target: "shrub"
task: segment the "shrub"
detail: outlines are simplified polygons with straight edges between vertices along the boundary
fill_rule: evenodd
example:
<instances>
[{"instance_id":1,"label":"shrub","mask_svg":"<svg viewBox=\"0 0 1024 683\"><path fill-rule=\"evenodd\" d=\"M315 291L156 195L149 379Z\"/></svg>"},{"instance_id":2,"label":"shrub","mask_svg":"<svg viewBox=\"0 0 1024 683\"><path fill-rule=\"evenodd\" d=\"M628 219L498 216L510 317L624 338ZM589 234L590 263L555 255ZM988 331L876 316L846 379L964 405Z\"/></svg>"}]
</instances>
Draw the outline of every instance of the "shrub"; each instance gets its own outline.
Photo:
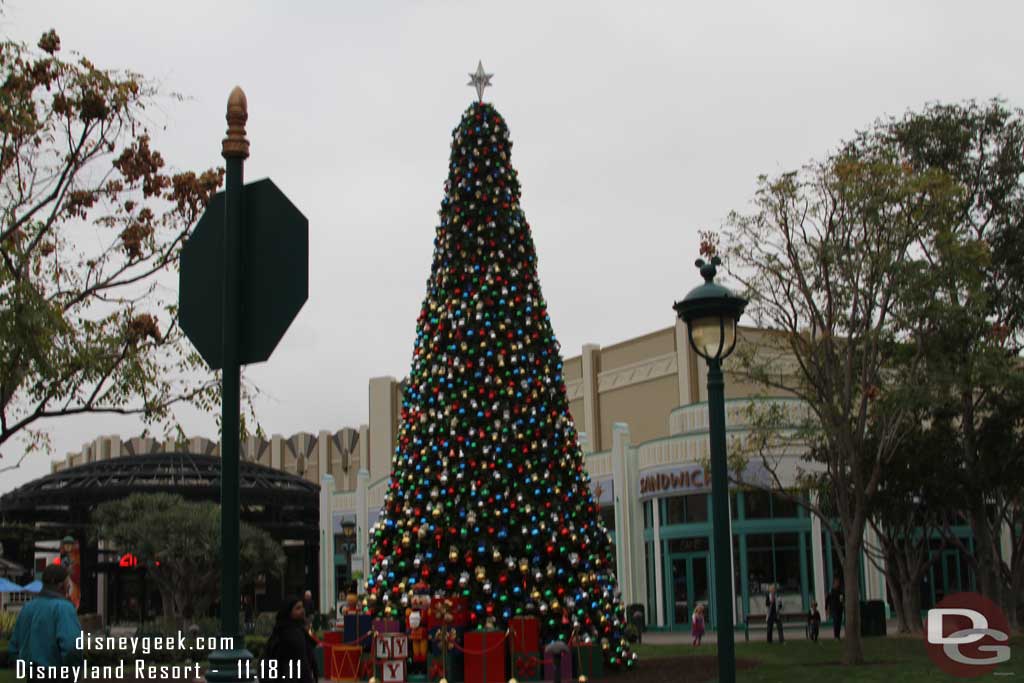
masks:
<instances>
[{"instance_id":1,"label":"shrub","mask_svg":"<svg viewBox=\"0 0 1024 683\"><path fill-rule=\"evenodd\" d=\"M245 639L245 648L257 659L261 659L263 656L268 638L256 635L248 635Z\"/></svg>"},{"instance_id":2,"label":"shrub","mask_svg":"<svg viewBox=\"0 0 1024 683\"><path fill-rule=\"evenodd\" d=\"M262 612L256 617L254 634L264 637L269 637L272 632L276 618L276 613L272 612Z\"/></svg>"},{"instance_id":3,"label":"shrub","mask_svg":"<svg viewBox=\"0 0 1024 683\"><path fill-rule=\"evenodd\" d=\"M17 616L16 612L3 611L5 612L0 612L0 639L7 640L13 631Z\"/></svg>"}]
</instances>

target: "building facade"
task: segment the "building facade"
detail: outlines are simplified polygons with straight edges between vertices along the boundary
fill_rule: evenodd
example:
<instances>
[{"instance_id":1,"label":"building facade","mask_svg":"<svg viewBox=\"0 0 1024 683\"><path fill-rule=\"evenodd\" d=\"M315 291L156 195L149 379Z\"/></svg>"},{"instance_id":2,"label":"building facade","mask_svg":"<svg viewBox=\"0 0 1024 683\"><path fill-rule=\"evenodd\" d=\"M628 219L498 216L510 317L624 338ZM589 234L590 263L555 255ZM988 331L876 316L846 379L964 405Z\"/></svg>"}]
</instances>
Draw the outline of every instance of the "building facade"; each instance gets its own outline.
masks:
<instances>
[{"instance_id":1,"label":"building facade","mask_svg":"<svg viewBox=\"0 0 1024 683\"><path fill-rule=\"evenodd\" d=\"M624 603L643 605L649 626L668 629L687 628L696 603L709 606L712 626L716 619L711 520L706 365L690 348L683 323L676 321L672 326L607 347L589 344L563 364L571 414L580 433L593 493L615 542L618 577ZM383 504L400 420L402 384L393 376L369 379L369 422L355 428L247 440L242 447L242 458L294 474L318 484L320 529L317 580L321 612L333 612L350 583L366 578L368 534ZM735 591L734 620L764 614L767 588L776 583L785 611L805 611L813 599L822 607L833 577L841 575L841 562L827 530L799 504L751 486L731 486L732 571ZM797 420L805 406L792 396L753 385L731 371L728 359L724 364L727 432L731 449L749 433L750 408L773 406ZM927 576L923 605L933 604L944 594L972 588L975 580L960 553L948 550ZM104 437L53 466L55 471L97 458L114 457L161 446L153 440ZM794 371L767 331L740 327L737 352L771 352L781 375ZM885 575L864 557L858 578L865 600L886 600ZM773 468L784 486L795 485L798 465L807 467L796 452L777 458ZM187 445L190 452L219 455L219 444L205 439L192 439ZM753 461L742 475L747 484L767 484L766 472Z\"/></svg>"}]
</instances>

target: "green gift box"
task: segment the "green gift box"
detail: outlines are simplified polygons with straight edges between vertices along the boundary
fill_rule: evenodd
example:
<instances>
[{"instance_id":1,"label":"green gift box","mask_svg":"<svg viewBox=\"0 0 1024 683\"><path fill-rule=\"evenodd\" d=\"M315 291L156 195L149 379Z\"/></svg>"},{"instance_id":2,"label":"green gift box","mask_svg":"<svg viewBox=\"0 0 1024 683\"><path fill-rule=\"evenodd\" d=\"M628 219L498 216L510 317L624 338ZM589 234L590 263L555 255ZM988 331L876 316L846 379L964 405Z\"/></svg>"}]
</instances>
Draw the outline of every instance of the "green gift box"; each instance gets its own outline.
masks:
<instances>
[{"instance_id":1,"label":"green gift box","mask_svg":"<svg viewBox=\"0 0 1024 683\"><path fill-rule=\"evenodd\" d=\"M541 655L536 652L517 652L513 654L511 674L519 681L538 681L542 680L543 674L543 660Z\"/></svg>"},{"instance_id":2,"label":"green gift box","mask_svg":"<svg viewBox=\"0 0 1024 683\"><path fill-rule=\"evenodd\" d=\"M375 663L373 652L365 652L360 656L359 667L359 671L358 680L364 681L374 676L375 672L374 662Z\"/></svg>"},{"instance_id":3,"label":"green gift box","mask_svg":"<svg viewBox=\"0 0 1024 683\"><path fill-rule=\"evenodd\" d=\"M315 661L317 667L317 671L322 675L325 670L324 667L324 648L321 646L317 646L314 651L314 655Z\"/></svg>"},{"instance_id":4,"label":"green gift box","mask_svg":"<svg viewBox=\"0 0 1024 683\"><path fill-rule=\"evenodd\" d=\"M445 677L451 683L461 682L463 679L462 672L457 666L455 654L453 651L449 651L446 657L432 652L428 652L427 667L427 680L435 683Z\"/></svg>"},{"instance_id":5,"label":"green gift box","mask_svg":"<svg viewBox=\"0 0 1024 683\"><path fill-rule=\"evenodd\" d=\"M604 671L604 655L602 649L598 646L594 644L582 644L572 646L573 662L576 676L584 675L589 678L594 679L603 677Z\"/></svg>"}]
</instances>

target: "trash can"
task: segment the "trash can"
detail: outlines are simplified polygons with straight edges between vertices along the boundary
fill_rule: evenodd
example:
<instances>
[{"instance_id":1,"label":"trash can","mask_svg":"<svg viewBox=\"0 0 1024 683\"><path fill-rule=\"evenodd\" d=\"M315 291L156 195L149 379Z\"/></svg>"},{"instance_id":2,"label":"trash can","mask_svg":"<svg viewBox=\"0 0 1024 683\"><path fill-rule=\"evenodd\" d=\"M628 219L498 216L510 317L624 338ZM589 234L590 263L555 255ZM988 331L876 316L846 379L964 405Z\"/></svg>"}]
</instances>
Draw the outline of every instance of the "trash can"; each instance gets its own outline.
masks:
<instances>
[{"instance_id":1,"label":"trash can","mask_svg":"<svg viewBox=\"0 0 1024 683\"><path fill-rule=\"evenodd\" d=\"M633 624L642 632L646 630L645 605L639 603L635 603L627 606L627 623Z\"/></svg>"},{"instance_id":2,"label":"trash can","mask_svg":"<svg viewBox=\"0 0 1024 683\"><path fill-rule=\"evenodd\" d=\"M886 611L885 602L881 600L860 601L861 636L886 636Z\"/></svg>"},{"instance_id":3,"label":"trash can","mask_svg":"<svg viewBox=\"0 0 1024 683\"><path fill-rule=\"evenodd\" d=\"M627 606L626 611L626 624L636 629L635 636L635 642L642 642L642 634L646 629L645 606L639 603L635 603ZM627 636L632 642L633 638L627 633Z\"/></svg>"}]
</instances>

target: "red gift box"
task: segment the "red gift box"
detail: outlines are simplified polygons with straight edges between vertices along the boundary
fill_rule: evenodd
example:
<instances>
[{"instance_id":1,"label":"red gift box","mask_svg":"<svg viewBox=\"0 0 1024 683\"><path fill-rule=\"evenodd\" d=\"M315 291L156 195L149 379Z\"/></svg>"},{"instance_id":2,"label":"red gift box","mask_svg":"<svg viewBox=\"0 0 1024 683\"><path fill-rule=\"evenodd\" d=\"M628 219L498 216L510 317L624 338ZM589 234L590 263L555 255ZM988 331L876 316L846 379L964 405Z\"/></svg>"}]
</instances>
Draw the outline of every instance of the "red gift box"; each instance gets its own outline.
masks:
<instances>
[{"instance_id":1,"label":"red gift box","mask_svg":"<svg viewBox=\"0 0 1024 683\"><path fill-rule=\"evenodd\" d=\"M448 596L448 597L433 598L427 617L427 627L431 629L437 627L447 625L455 627L465 627L469 625L469 598ZM446 621L445 614L450 614L452 618L451 622Z\"/></svg>"},{"instance_id":2,"label":"red gift box","mask_svg":"<svg viewBox=\"0 0 1024 683\"><path fill-rule=\"evenodd\" d=\"M540 622L536 617L524 616L512 617L509 623L509 627L511 631L511 646L513 653L527 652L532 653L539 651L540 635Z\"/></svg>"},{"instance_id":3,"label":"red gift box","mask_svg":"<svg viewBox=\"0 0 1024 683\"><path fill-rule=\"evenodd\" d=\"M506 670L506 651L505 644L506 634L501 631L472 631L465 634L463 648L465 657L464 662L464 676L466 683L503 683L507 682Z\"/></svg>"}]
</instances>

